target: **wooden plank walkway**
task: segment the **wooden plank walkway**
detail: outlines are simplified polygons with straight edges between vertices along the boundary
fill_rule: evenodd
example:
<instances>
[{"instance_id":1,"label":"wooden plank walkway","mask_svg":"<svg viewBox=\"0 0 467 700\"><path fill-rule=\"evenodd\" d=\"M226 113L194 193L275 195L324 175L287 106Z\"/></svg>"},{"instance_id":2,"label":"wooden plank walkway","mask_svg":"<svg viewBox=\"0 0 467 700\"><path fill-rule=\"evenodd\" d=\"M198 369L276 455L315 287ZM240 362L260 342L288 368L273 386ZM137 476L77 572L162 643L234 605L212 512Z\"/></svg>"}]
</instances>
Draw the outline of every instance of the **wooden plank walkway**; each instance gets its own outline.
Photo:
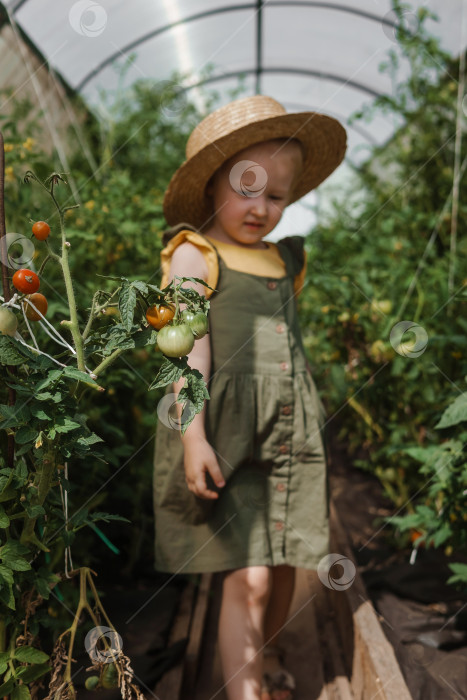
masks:
<instances>
[{"instance_id":1,"label":"wooden plank walkway","mask_svg":"<svg viewBox=\"0 0 467 700\"><path fill-rule=\"evenodd\" d=\"M288 653L285 661L287 667L296 679L296 700L349 700L353 698L348 680L343 670L344 664L333 620L334 613L329 607L329 601L322 594L323 587L320 581L313 581L312 573L298 568L294 593L288 620L281 636L281 644ZM217 641L217 624L221 593L221 579L216 575L214 583L214 598L208 611L206 626L206 640L201 654L197 677L191 693L181 696L195 700L227 700L221 669Z\"/></svg>"},{"instance_id":2,"label":"wooden plank walkway","mask_svg":"<svg viewBox=\"0 0 467 700\"><path fill-rule=\"evenodd\" d=\"M385 636L373 606L357 569L354 581L346 590L333 590L322 584L315 571L297 569L294 593L287 621L279 639L286 652L285 664L296 679L295 700L412 700L399 667L392 647ZM153 692L158 700L227 700L221 669L217 640L217 630L221 599L222 573L199 575L199 585L191 584L186 587L180 605L180 611L171 636L171 644L184 636L189 638L184 663L180 663L163 676ZM331 530L330 552L337 553L355 562L354 555L331 498L330 519Z\"/></svg>"}]
</instances>

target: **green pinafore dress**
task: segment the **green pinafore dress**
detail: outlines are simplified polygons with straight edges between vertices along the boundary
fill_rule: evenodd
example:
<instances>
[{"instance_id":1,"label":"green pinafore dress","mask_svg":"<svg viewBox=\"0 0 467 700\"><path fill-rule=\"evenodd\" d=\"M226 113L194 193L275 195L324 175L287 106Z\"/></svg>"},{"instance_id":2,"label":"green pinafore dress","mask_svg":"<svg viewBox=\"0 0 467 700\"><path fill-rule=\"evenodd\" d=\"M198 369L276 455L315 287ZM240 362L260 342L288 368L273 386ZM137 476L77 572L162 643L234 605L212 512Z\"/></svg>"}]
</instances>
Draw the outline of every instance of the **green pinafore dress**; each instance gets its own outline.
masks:
<instances>
[{"instance_id":1,"label":"green pinafore dress","mask_svg":"<svg viewBox=\"0 0 467 700\"><path fill-rule=\"evenodd\" d=\"M209 326L212 360L208 390L211 398L206 401L205 429L208 441L215 451L226 485L219 489L207 473L208 486L219 493L219 499L207 500L194 495L187 487L183 463L183 447L179 431L159 420L157 428L154 461L155 570L183 574L221 571L257 565L277 566L282 564L314 570L329 550L329 490L325 451L323 443L325 413L313 379L307 368L294 294L294 279L303 265L303 237L291 236L276 243L286 266L286 276L279 278L265 277L228 268L217 249L219 275L216 290L210 297ZM166 390L166 396L174 391L171 384Z\"/></svg>"}]
</instances>

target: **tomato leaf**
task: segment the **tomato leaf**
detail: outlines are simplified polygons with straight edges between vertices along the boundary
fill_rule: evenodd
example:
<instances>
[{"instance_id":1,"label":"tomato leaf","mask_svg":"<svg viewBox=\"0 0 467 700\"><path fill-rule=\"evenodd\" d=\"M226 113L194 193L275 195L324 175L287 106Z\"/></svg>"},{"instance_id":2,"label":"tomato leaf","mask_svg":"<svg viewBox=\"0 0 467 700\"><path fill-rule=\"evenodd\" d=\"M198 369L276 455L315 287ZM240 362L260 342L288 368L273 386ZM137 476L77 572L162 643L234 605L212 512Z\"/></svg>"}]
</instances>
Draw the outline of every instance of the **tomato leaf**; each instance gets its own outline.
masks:
<instances>
[{"instance_id":1,"label":"tomato leaf","mask_svg":"<svg viewBox=\"0 0 467 700\"><path fill-rule=\"evenodd\" d=\"M47 662L42 664L34 664L30 666L18 668L16 674L17 678L21 678L24 684L28 684L46 674L51 670L50 666ZM27 687L25 685L18 687Z\"/></svg>"},{"instance_id":2,"label":"tomato leaf","mask_svg":"<svg viewBox=\"0 0 467 700\"><path fill-rule=\"evenodd\" d=\"M92 433L88 436L84 436L79 438L77 442L78 443L83 446L87 446L100 442L104 442L104 440L94 433Z\"/></svg>"},{"instance_id":3,"label":"tomato leaf","mask_svg":"<svg viewBox=\"0 0 467 700\"><path fill-rule=\"evenodd\" d=\"M0 581L4 581L2 582L8 584L13 584L14 581L13 574L12 570L8 567L2 564L0 566Z\"/></svg>"},{"instance_id":4,"label":"tomato leaf","mask_svg":"<svg viewBox=\"0 0 467 700\"><path fill-rule=\"evenodd\" d=\"M10 584L6 587L2 587L0 590L0 600L9 608L16 611L15 600L13 592L12 584Z\"/></svg>"},{"instance_id":5,"label":"tomato leaf","mask_svg":"<svg viewBox=\"0 0 467 700\"><path fill-rule=\"evenodd\" d=\"M148 285L145 283L141 281L132 281L131 286L143 294L147 294L148 290Z\"/></svg>"},{"instance_id":6,"label":"tomato leaf","mask_svg":"<svg viewBox=\"0 0 467 700\"><path fill-rule=\"evenodd\" d=\"M15 680L14 678L10 678L9 680L4 683L0 686L0 695L3 696L9 694L12 689L14 688L15 684Z\"/></svg>"},{"instance_id":7,"label":"tomato leaf","mask_svg":"<svg viewBox=\"0 0 467 700\"><path fill-rule=\"evenodd\" d=\"M185 375L187 380L185 386L180 390L177 401L185 400L185 399L189 401L194 411L187 420L183 422L181 430L183 435L191 423L195 414L200 412L203 408L205 399L210 399L202 374L197 369L191 369L190 373Z\"/></svg>"},{"instance_id":8,"label":"tomato leaf","mask_svg":"<svg viewBox=\"0 0 467 700\"><path fill-rule=\"evenodd\" d=\"M130 331L133 321L135 305L136 305L136 289L125 280L121 289L118 302L123 325L126 330Z\"/></svg>"},{"instance_id":9,"label":"tomato leaf","mask_svg":"<svg viewBox=\"0 0 467 700\"><path fill-rule=\"evenodd\" d=\"M196 283L201 284L209 289L213 290L211 291L216 291L216 290L208 285L205 280L195 277L183 277L175 276L174 279L182 280L182 283L186 281L190 281Z\"/></svg>"},{"instance_id":10,"label":"tomato leaf","mask_svg":"<svg viewBox=\"0 0 467 700\"><path fill-rule=\"evenodd\" d=\"M6 528L8 527L10 523L10 519L6 513L3 507L3 506L0 505L0 528ZM1 566L0 564L0 575L1 573Z\"/></svg>"},{"instance_id":11,"label":"tomato leaf","mask_svg":"<svg viewBox=\"0 0 467 700\"><path fill-rule=\"evenodd\" d=\"M156 377L148 388L148 391L158 388L164 387L173 382L177 382L185 372L188 367L186 356L182 358L171 358L170 360L164 356L164 360Z\"/></svg>"},{"instance_id":12,"label":"tomato leaf","mask_svg":"<svg viewBox=\"0 0 467 700\"><path fill-rule=\"evenodd\" d=\"M467 420L467 392L465 392L460 395L447 407L438 423L435 426L435 428L444 428L453 426Z\"/></svg>"},{"instance_id":13,"label":"tomato leaf","mask_svg":"<svg viewBox=\"0 0 467 700\"><path fill-rule=\"evenodd\" d=\"M76 429L82 427L81 424L68 418L64 416L60 416L57 421L52 428L58 433L66 433Z\"/></svg>"},{"instance_id":14,"label":"tomato leaf","mask_svg":"<svg viewBox=\"0 0 467 700\"><path fill-rule=\"evenodd\" d=\"M95 384L95 382L89 374L85 372L79 370L73 367L66 367L63 371L63 375L68 378L85 382L89 384Z\"/></svg>"},{"instance_id":15,"label":"tomato leaf","mask_svg":"<svg viewBox=\"0 0 467 700\"><path fill-rule=\"evenodd\" d=\"M12 691L11 696L11 700L31 700L30 692L27 686L23 684L24 685L17 685Z\"/></svg>"},{"instance_id":16,"label":"tomato leaf","mask_svg":"<svg viewBox=\"0 0 467 700\"><path fill-rule=\"evenodd\" d=\"M133 336L134 342L134 347L138 348L143 347L150 344L155 344L157 340L157 331L151 328L150 328L140 331Z\"/></svg>"},{"instance_id":17,"label":"tomato leaf","mask_svg":"<svg viewBox=\"0 0 467 700\"><path fill-rule=\"evenodd\" d=\"M14 346L10 337L4 335L0 335L0 363L7 365L18 365L23 363L27 360L22 354L18 352Z\"/></svg>"},{"instance_id":18,"label":"tomato leaf","mask_svg":"<svg viewBox=\"0 0 467 700\"><path fill-rule=\"evenodd\" d=\"M122 516L110 514L105 512L97 512L89 515L88 520L94 522L100 520L107 522L114 521L121 521L131 523L131 521L126 518Z\"/></svg>"},{"instance_id":19,"label":"tomato leaf","mask_svg":"<svg viewBox=\"0 0 467 700\"><path fill-rule=\"evenodd\" d=\"M30 428L29 426L24 426L15 432L15 442L20 445L26 444L26 443L34 441L38 433L37 429Z\"/></svg>"},{"instance_id":20,"label":"tomato leaf","mask_svg":"<svg viewBox=\"0 0 467 700\"><path fill-rule=\"evenodd\" d=\"M39 516L41 515L45 515L46 512L42 505L37 504L33 505L25 504L25 509L27 513L30 518L34 518Z\"/></svg>"},{"instance_id":21,"label":"tomato leaf","mask_svg":"<svg viewBox=\"0 0 467 700\"><path fill-rule=\"evenodd\" d=\"M43 663L47 661L49 657L46 653L36 648L31 646L26 645L16 648L14 654L14 658L21 662L32 663Z\"/></svg>"}]
</instances>

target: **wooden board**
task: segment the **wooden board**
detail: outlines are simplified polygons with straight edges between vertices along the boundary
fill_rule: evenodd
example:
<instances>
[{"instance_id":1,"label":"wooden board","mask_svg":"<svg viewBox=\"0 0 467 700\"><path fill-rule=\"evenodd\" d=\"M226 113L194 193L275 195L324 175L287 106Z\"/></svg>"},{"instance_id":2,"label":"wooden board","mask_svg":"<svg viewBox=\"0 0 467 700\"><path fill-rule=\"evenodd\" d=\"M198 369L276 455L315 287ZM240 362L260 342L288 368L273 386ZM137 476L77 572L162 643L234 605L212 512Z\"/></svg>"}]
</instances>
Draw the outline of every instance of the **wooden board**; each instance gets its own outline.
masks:
<instances>
[{"instance_id":1,"label":"wooden board","mask_svg":"<svg viewBox=\"0 0 467 700\"><path fill-rule=\"evenodd\" d=\"M356 700L412 700L392 647L383 631L372 603L367 593L362 579L357 570L354 582L347 589L338 591L329 589L328 596L336 612L336 618L341 634L343 647L352 666L351 687ZM355 557L331 498L330 511L331 537L331 551L345 556L355 563Z\"/></svg>"},{"instance_id":2,"label":"wooden board","mask_svg":"<svg viewBox=\"0 0 467 700\"><path fill-rule=\"evenodd\" d=\"M190 637L185 656L184 670L182 686L181 696L185 698L192 697L193 692L199 667L200 658L207 613L208 605L212 596L212 585L213 573L208 573L202 575L196 598L196 602L190 626Z\"/></svg>"}]
</instances>

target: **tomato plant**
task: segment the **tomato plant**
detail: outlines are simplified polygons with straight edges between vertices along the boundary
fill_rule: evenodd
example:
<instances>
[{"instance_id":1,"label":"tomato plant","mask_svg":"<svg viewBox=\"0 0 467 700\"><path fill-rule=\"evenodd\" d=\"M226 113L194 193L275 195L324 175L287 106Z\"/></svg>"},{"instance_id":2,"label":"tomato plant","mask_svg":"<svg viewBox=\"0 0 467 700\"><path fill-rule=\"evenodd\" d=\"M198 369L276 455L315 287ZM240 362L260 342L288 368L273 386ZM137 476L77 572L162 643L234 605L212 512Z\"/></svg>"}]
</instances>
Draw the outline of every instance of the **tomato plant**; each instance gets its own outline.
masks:
<instances>
[{"instance_id":1,"label":"tomato plant","mask_svg":"<svg viewBox=\"0 0 467 700\"><path fill-rule=\"evenodd\" d=\"M28 269L22 268L15 272L12 279L13 284L18 291L27 294L36 293L40 286L40 281L38 275L34 272Z\"/></svg>"},{"instance_id":2,"label":"tomato plant","mask_svg":"<svg viewBox=\"0 0 467 700\"><path fill-rule=\"evenodd\" d=\"M157 336L157 344L160 350L168 357L182 357L188 354L194 346L195 338L191 329L187 324L179 324L177 325L166 325L160 330Z\"/></svg>"},{"instance_id":3,"label":"tomato plant","mask_svg":"<svg viewBox=\"0 0 467 700\"><path fill-rule=\"evenodd\" d=\"M174 318L175 308L172 304L168 306L164 305L151 305L146 311L146 318L149 324L155 329L159 330Z\"/></svg>"},{"instance_id":4,"label":"tomato plant","mask_svg":"<svg viewBox=\"0 0 467 700\"><path fill-rule=\"evenodd\" d=\"M145 311L152 295L172 313L180 310L180 300L193 310L204 303L194 290L182 290L183 278L161 291L156 285L123 277L107 277L105 289L98 289L88 301L84 294L76 298L69 262L70 245L65 234L65 215L72 207L61 206L54 189L66 180L56 172L43 182L30 170L24 180L36 182L50 195L57 210L60 226L60 240L50 246L39 270L42 279L47 264L47 271L60 270L54 282L65 281L61 296L66 310L58 330L45 317L37 328L18 320L12 310L23 307L27 319L41 318L32 304L45 316L47 299L37 292L40 277L29 269L20 269L13 276L14 287L26 297L11 294L7 265L2 258L3 299L0 309L0 370L1 374L0 437L2 448L0 455L0 600L5 608L0 625L1 696L19 697L28 677L35 692L38 680L50 673L49 697L73 697L72 675L73 649L83 612L87 612L96 628L102 614L110 627L91 576L94 572L86 566L72 568L71 545L78 531L87 525L103 539L95 521L130 521L120 516L98 511L71 498L69 514L62 495L70 488L69 475L108 465L102 439L88 424L89 417L83 410L83 399L92 391L101 394L107 390L99 381L102 374L126 351L146 352L156 344L158 332L147 325ZM76 576L80 577L78 606L71 624L51 641L52 657L37 648L46 615L41 605L48 600L56 585ZM184 376L186 384L181 391L193 406L192 417L201 411L209 395L202 375L188 366L187 359L180 350L176 360L166 355L149 390L164 387ZM128 658L122 652L105 671L93 665L104 688L124 684L138 700L144 697L134 683ZM189 327L178 325L176 329L187 335L193 347L194 337ZM65 572L54 573L65 552ZM93 608L88 601L89 592L93 595L96 604ZM19 633L25 643L16 648ZM0 221L0 237L6 235ZM181 429L185 431L191 421L187 420Z\"/></svg>"},{"instance_id":5,"label":"tomato plant","mask_svg":"<svg viewBox=\"0 0 467 700\"><path fill-rule=\"evenodd\" d=\"M202 338L207 333L208 329L208 319L206 315L202 311L194 312L188 309L182 311L181 317L184 321L191 329L196 339Z\"/></svg>"},{"instance_id":6,"label":"tomato plant","mask_svg":"<svg viewBox=\"0 0 467 700\"><path fill-rule=\"evenodd\" d=\"M42 241L47 239L50 233L50 226L44 221L38 221L33 224L32 229L33 234L37 239Z\"/></svg>"},{"instance_id":7,"label":"tomato plant","mask_svg":"<svg viewBox=\"0 0 467 700\"><path fill-rule=\"evenodd\" d=\"M46 297L40 293L35 293L27 296L24 300L22 304L26 315L29 320L33 321L37 321L41 319L41 317L38 311L44 316L46 315L48 304Z\"/></svg>"}]
</instances>

